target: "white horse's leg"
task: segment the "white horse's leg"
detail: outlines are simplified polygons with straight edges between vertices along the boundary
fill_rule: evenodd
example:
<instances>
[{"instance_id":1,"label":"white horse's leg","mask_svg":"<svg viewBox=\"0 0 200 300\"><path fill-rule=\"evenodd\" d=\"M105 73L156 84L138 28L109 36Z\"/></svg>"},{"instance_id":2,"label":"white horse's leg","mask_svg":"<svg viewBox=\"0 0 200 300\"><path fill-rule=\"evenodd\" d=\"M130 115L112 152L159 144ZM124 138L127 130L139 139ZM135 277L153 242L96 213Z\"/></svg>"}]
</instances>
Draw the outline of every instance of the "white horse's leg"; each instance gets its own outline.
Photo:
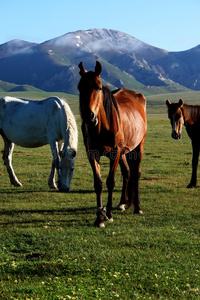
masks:
<instances>
[{"instance_id":1,"label":"white horse's leg","mask_svg":"<svg viewBox=\"0 0 200 300\"><path fill-rule=\"evenodd\" d=\"M4 151L3 155L4 165L6 166L10 179L11 184L12 184L17 187L22 186L22 185L17 178L14 172L12 165L12 155L14 147L14 143L13 143L4 136L3 135L4 143Z\"/></svg>"},{"instance_id":2,"label":"white horse's leg","mask_svg":"<svg viewBox=\"0 0 200 300\"><path fill-rule=\"evenodd\" d=\"M52 166L49 178L48 183L50 187L54 186L55 182L55 169L57 170L58 178L58 182L57 180L58 185L58 189L61 185L61 177L59 169L59 160L60 162L59 153L59 149L58 142L50 142L50 145L53 158Z\"/></svg>"},{"instance_id":3,"label":"white horse's leg","mask_svg":"<svg viewBox=\"0 0 200 300\"><path fill-rule=\"evenodd\" d=\"M52 161L52 165L50 173L48 180L48 184L51 189L57 189L57 186L55 182L55 169L56 171L54 160Z\"/></svg>"}]
</instances>

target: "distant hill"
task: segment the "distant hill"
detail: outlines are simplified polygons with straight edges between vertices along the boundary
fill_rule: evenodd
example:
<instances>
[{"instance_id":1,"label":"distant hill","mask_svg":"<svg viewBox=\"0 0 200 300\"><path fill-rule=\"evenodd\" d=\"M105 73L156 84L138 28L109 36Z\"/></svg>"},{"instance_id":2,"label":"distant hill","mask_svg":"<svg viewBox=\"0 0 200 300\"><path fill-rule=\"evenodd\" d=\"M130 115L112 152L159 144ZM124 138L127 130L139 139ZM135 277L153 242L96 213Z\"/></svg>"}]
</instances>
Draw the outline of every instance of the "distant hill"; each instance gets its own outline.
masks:
<instances>
[{"instance_id":1,"label":"distant hill","mask_svg":"<svg viewBox=\"0 0 200 300\"><path fill-rule=\"evenodd\" d=\"M13 83L18 86L10 89L20 88L23 89L25 84L43 90L53 92L64 92L74 94L78 94L77 85L80 77L78 67L79 62L83 61L84 66L88 70L94 69L96 60L100 61L103 68L102 77L103 83L113 88L126 87L142 92L146 95L173 92L184 92L190 90L200 90L200 45L190 50L179 52L171 52L154 47L124 33L115 30L101 29L92 29L87 31L81 30L63 35L40 44L30 43L25 41L15 40L0 45L0 89L3 89L2 85L2 81Z\"/></svg>"},{"instance_id":2,"label":"distant hill","mask_svg":"<svg viewBox=\"0 0 200 300\"><path fill-rule=\"evenodd\" d=\"M18 85L13 83L5 82L0 80L0 92L21 92L25 91L30 92L35 92L33 91L37 92L41 91L42 92L41 90L32 86L24 84L25 85Z\"/></svg>"}]
</instances>

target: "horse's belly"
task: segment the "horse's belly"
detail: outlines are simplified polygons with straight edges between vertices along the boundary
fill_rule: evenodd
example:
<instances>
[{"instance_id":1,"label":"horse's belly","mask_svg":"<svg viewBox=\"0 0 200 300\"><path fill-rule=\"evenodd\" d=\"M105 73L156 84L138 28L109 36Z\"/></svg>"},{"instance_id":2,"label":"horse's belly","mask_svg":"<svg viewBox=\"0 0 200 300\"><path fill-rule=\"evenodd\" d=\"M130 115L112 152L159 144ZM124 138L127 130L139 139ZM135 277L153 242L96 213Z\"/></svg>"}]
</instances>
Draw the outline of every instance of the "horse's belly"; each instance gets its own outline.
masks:
<instances>
[{"instance_id":1,"label":"horse's belly","mask_svg":"<svg viewBox=\"0 0 200 300\"><path fill-rule=\"evenodd\" d=\"M17 126L3 126L2 130L7 138L11 141L17 145L22 147L33 148L40 147L49 143L48 142L46 131L38 128L36 126L35 128L27 126L23 127L19 126L15 125Z\"/></svg>"},{"instance_id":2,"label":"horse's belly","mask_svg":"<svg viewBox=\"0 0 200 300\"><path fill-rule=\"evenodd\" d=\"M33 141L35 142L31 141L24 141L20 140L22 141L16 141L16 142L14 141L12 142L19 146L27 148L36 148L41 147L47 144L48 144L48 142L44 142L44 140L42 141Z\"/></svg>"},{"instance_id":3,"label":"horse's belly","mask_svg":"<svg viewBox=\"0 0 200 300\"><path fill-rule=\"evenodd\" d=\"M9 140L10 140L17 145L22 147L31 148L35 148L43 146L49 143L45 137L44 138L40 137L42 138L36 137L38 138L28 137L28 138L24 136L20 136L14 137L12 134L12 137L6 135Z\"/></svg>"},{"instance_id":4,"label":"horse's belly","mask_svg":"<svg viewBox=\"0 0 200 300\"><path fill-rule=\"evenodd\" d=\"M145 120L142 118L140 117L136 119L138 120L134 122L134 119L131 125L130 122L125 125L124 132L124 143L126 149L127 147L128 151L131 151L137 147L144 138L146 136L147 126Z\"/></svg>"}]
</instances>

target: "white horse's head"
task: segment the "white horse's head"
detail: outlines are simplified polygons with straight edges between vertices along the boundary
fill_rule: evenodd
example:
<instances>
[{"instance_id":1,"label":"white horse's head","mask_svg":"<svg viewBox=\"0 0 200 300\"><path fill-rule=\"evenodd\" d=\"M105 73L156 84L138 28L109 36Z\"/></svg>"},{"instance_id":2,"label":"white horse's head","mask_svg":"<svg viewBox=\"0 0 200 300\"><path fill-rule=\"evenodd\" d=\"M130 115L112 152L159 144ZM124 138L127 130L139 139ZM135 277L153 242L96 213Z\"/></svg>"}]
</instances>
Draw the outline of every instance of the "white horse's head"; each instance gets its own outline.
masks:
<instances>
[{"instance_id":1,"label":"white horse's head","mask_svg":"<svg viewBox=\"0 0 200 300\"><path fill-rule=\"evenodd\" d=\"M64 192L69 192L70 190L70 186L73 175L74 174L75 162L76 151L72 149L67 149L67 150L62 152L60 163L59 165L61 178L61 184L59 188L59 191Z\"/></svg>"}]
</instances>

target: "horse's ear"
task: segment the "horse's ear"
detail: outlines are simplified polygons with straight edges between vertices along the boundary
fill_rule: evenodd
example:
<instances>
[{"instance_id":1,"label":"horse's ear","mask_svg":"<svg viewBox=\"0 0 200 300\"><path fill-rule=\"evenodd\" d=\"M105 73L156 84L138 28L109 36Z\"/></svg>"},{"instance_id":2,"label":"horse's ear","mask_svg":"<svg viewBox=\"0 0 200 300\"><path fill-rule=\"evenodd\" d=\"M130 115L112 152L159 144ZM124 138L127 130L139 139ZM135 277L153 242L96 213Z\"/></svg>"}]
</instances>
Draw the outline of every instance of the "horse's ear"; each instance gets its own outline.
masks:
<instances>
[{"instance_id":1,"label":"horse's ear","mask_svg":"<svg viewBox=\"0 0 200 300\"><path fill-rule=\"evenodd\" d=\"M86 72L83 66L82 62L80 62L78 66L80 70L79 74L80 74L82 77L85 72L86 74Z\"/></svg>"},{"instance_id":2,"label":"horse's ear","mask_svg":"<svg viewBox=\"0 0 200 300\"><path fill-rule=\"evenodd\" d=\"M179 101L179 107L181 108L183 106L184 102L181 98Z\"/></svg>"},{"instance_id":3,"label":"horse's ear","mask_svg":"<svg viewBox=\"0 0 200 300\"><path fill-rule=\"evenodd\" d=\"M171 103L169 100L166 100L166 104L168 108L169 107Z\"/></svg>"},{"instance_id":4,"label":"horse's ear","mask_svg":"<svg viewBox=\"0 0 200 300\"><path fill-rule=\"evenodd\" d=\"M99 76L101 73L102 72L102 68L101 64L97 61L96 60L95 72L96 76Z\"/></svg>"}]
</instances>

